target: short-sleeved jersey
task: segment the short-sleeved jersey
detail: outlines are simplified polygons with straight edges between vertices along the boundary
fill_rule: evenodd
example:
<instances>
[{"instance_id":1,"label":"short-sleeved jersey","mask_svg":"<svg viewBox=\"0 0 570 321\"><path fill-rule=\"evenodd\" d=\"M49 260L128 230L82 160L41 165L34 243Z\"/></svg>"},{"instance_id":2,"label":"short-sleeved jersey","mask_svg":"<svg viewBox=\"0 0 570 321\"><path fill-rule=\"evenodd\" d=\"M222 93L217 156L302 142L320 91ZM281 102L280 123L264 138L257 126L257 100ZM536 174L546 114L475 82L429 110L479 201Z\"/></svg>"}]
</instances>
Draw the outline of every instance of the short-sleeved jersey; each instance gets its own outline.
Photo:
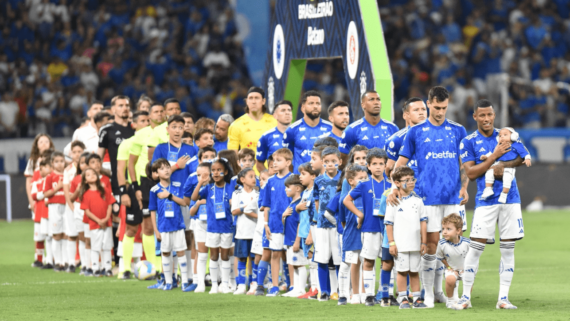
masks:
<instances>
[{"instance_id":1,"label":"short-sleeved jersey","mask_svg":"<svg viewBox=\"0 0 570 321\"><path fill-rule=\"evenodd\" d=\"M499 158L498 161L510 161L516 159L517 157L521 157L523 159L528 158L526 157L530 158L530 155L527 149L522 143L519 139L518 141L512 143L511 145L511 149L506 153ZM491 152L493 151L488 151Z\"/></svg>"},{"instance_id":2,"label":"short-sleeved jersey","mask_svg":"<svg viewBox=\"0 0 570 321\"><path fill-rule=\"evenodd\" d=\"M194 172L189 175L184 184L183 192L184 197L186 197L191 198L192 194L198 183L198 178L196 172Z\"/></svg>"},{"instance_id":3,"label":"short-sleeved jersey","mask_svg":"<svg viewBox=\"0 0 570 321\"><path fill-rule=\"evenodd\" d=\"M264 193L262 202L262 206L270 209L268 217L268 224L271 233L284 233L284 227L282 221L282 215L283 213L291 202L291 198L287 197L285 190L285 181L287 177L291 175L290 172L281 178L276 175L270 176L264 189Z\"/></svg>"},{"instance_id":4,"label":"short-sleeved jersey","mask_svg":"<svg viewBox=\"0 0 570 321\"><path fill-rule=\"evenodd\" d=\"M155 149L153 154L152 163L161 158L167 159L172 167L180 157L184 156L188 156L191 158L195 155L195 151L192 146L182 143L180 147L176 147L168 142L161 144L157 145ZM175 183L180 184L181 187L186 181L190 173L190 169L189 166L185 166L185 168L176 170L172 172L170 179L173 184Z\"/></svg>"},{"instance_id":5,"label":"short-sleeved jersey","mask_svg":"<svg viewBox=\"0 0 570 321\"><path fill-rule=\"evenodd\" d=\"M300 119L292 124L286 131L283 136L283 147L285 147L292 151L293 155L293 165L295 174L299 174L298 167L302 164L310 161L313 147L316 140L325 133L332 131L332 124L329 122L319 118L319 123L314 127L309 126L304 119Z\"/></svg>"},{"instance_id":6,"label":"short-sleeved jersey","mask_svg":"<svg viewBox=\"0 0 570 321\"><path fill-rule=\"evenodd\" d=\"M237 209L243 208L245 214L245 208L251 207L251 203L257 203L259 196L259 192L254 189L248 193L242 188L233 192L232 197L231 208L232 212ZM254 232L257 224L257 220L249 216L244 214L237 215L236 226L236 232L235 239L253 239Z\"/></svg>"},{"instance_id":7,"label":"short-sleeved jersey","mask_svg":"<svg viewBox=\"0 0 570 321\"><path fill-rule=\"evenodd\" d=\"M160 182L151 188L149 199L149 211L156 211L157 228L160 233L168 232L172 232L185 229L184 220L180 206L175 201L170 201L166 198L161 200L158 196L158 194L165 190L178 197L183 198L183 186L175 186L171 180L169 186L163 186ZM170 217L165 217L167 213Z\"/></svg>"},{"instance_id":8,"label":"short-sleeved jersey","mask_svg":"<svg viewBox=\"0 0 570 321\"><path fill-rule=\"evenodd\" d=\"M314 212L315 210L313 196L313 188L307 189L302 193L301 202L302 203L308 204L308 208L305 210L299 213L300 218L299 235L303 238L307 238L310 230L311 223L313 222Z\"/></svg>"},{"instance_id":9,"label":"short-sleeved jersey","mask_svg":"<svg viewBox=\"0 0 570 321\"><path fill-rule=\"evenodd\" d=\"M125 172L120 174L126 178L126 179L129 184L132 182L132 177L131 179L130 174L128 171L128 167L130 152L129 152L132 145L132 140L133 140L135 136L132 137L127 139L123 141L119 147L117 157L117 161L126 161ZM139 172L137 168L137 177Z\"/></svg>"},{"instance_id":10,"label":"short-sleeved jersey","mask_svg":"<svg viewBox=\"0 0 570 321\"><path fill-rule=\"evenodd\" d=\"M244 115L235 120L230 126L228 130L228 140L227 149L238 150L244 148L249 148L257 152L257 144L261 136L266 132L277 125L277 122L273 116L265 113L259 121L255 121L247 114Z\"/></svg>"},{"instance_id":11,"label":"short-sleeved jersey","mask_svg":"<svg viewBox=\"0 0 570 321\"><path fill-rule=\"evenodd\" d=\"M382 195L386 189L390 189L391 185L385 178L379 182L372 178L370 178L366 181L362 181L353 189L348 193L354 201L355 200L362 198L363 211L364 217L363 223L361 228L361 232L383 232L382 219L380 216L374 216L374 200L376 197L379 201Z\"/></svg>"},{"instance_id":12,"label":"short-sleeved jersey","mask_svg":"<svg viewBox=\"0 0 570 321\"><path fill-rule=\"evenodd\" d=\"M391 122L381 119L379 123L373 126L364 118L363 118L347 126L342 136L342 140L339 146L340 152L348 155L351 149L356 145L360 145L365 146L370 149L375 147L380 148L384 148L387 139L398 131L398 127Z\"/></svg>"},{"instance_id":13,"label":"short-sleeved jersey","mask_svg":"<svg viewBox=\"0 0 570 321\"><path fill-rule=\"evenodd\" d=\"M490 137L483 136L478 130L463 139L460 144L460 150L462 162L465 163L473 161L476 165L482 163L481 156L486 154L490 151L494 151L498 143L496 138L498 134L499 130L495 129L493 133ZM475 197L475 208L482 206L488 206L500 204L498 200L503 188L503 182L499 180L495 180L493 187L494 194L486 199L482 201L481 196L485 188L485 175L482 175L476 178L477 189L477 193ZM516 182L516 178L513 178L506 202L508 204L520 204L521 202L520 196Z\"/></svg>"},{"instance_id":14,"label":"short-sleeved jersey","mask_svg":"<svg viewBox=\"0 0 570 321\"><path fill-rule=\"evenodd\" d=\"M332 178L325 173L320 175L314 180L313 194L314 202L319 201L319 207L316 212L316 219L318 228L333 228L334 226L331 222L324 217L324 213L328 204L335 195L338 182L342 173L338 172L336 176Z\"/></svg>"},{"instance_id":15,"label":"short-sleeved jersey","mask_svg":"<svg viewBox=\"0 0 570 321\"><path fill-rule=\"evenodd\" d=\"M284 133L280 132L277 127L276 127L264 133L260 138L257 144L256 160L261 162L265 162L275 151L283 147L283 137Z\"/></svg>"},{"instance_id":16,"label":"short-sleeved jersey","mask_svg":"<svg viewBox=\"0 0 570 321\"><path fill-rule=\"evenodd\" d=\"M356 251L362 249L361 230L357 228L358 224L357 220L357 216L346 208L343 203L344 200L349 191L349 190L345 191L341 191L341 195L339 199L340 223L337 219L337 224L345 223L343 230L342 241L343 239L343 251ZM360 199L354 201L355 206L360 210L363 211L362 205L360 208L356 205L357 201L361 201L361 197Z\"/></svg>"},{"instance_id":17,"label":"short-sleeved jersey","mask_svg":"<svg viewBox=\"0 0 570 321\"><path fill-rule=\"evenodd\" d=\"M388 138L386 142L385 150L386 150L388 158L396 162L398 159L403 142L406 135L410 127L407 127L400 130ZM407 166L413 169L416 174L416 178L418 176L417 163L416 159L409 159Z\"/></svg>"},{"instance_id":18,"label":"short-sleeved jersey","mask_svg":"<svg viewBox=\"0 0 570 321\"><path fill-rule=\"evenodd\" d=\"M105 188L105 196L104 200L98 190L87 190L84 194L81 201L80 210L88 210L99 219L103 219L107 216L108 206L114 204L115 200L109 188ZM92 230L100 228L99 224L92 220L88 219L89 228ZM110 227L112 226L112 220L110 217L107 222L107 226Z\"/></svg>"},{"instance_id":19,"label":"short-sleeved jersey","mask_svg":"<svg viewBox=\"0 0 570 321\"><path fill-rule=\"evenodd\" d=\"M340 137L334 134L331 129L331 131L320 136L319 138L330 137L334 138L340 146L340 145L342 141L342 137Z\"/></svg>"},{"instance_id":20,"label":"short-sleeved jersey","mask_svg":"<svg viewBox=\"0 0 570 321\"><path fill-rule=\"evenodd\" d=\"M465 258L469 250L470 244L470 239L460 236L458 244L446 240L442 238L439 241L437 249L436 254L437 259L441 260L445 259L451 268L456 271L460 271L464 270L464 264Z\"/></svg>"},{"instance_id":21,"label":"short-sleeved jersey","mask_svg":"<svg viewBox=\"0 0 570 321\"><path fill-rule=\"evenodd\" d=\"M466 135L465 129L462 125L446 119L441 126L435 126L428 120L410 128L407 133L399 155L417 161L418 174L415 191L422 199L425 205L452 205L460 203L459 194L461 187L459 149L460 142Z\"/></svg>"},{"instance_id":22,"label":"short-sleeved jersey","mask_svg":"<svg viewBox=\"0 0 570 321\"><path fill-rule=\"evenodd\" d=\"M99 148L105 148L109 155L111 167L111 181L113 192L118 195L117 166L117 159L118 149L123 140L127 139L133 136L136 133L129 122L126 127L115 123L111 123L102 127L99 132Z\"/></svg>"},{"instance_id":23,"label":"short-sleeved jersey","mask_svg":"<svg viewBox=\"0 0 570 321\"><path fill-rule=\"evenodd\" d=\"M295 210L296 206L300 203L301 199L300 197L287 206L292 209L292 214L285 219L284 230L284 245L289 246L293 246L297 236L300 218L299 213Z\"/></svg>"},{"instance_id":24,"label":"short-sleeved jersey","mask_svg":"<svg viewBox=\"0 0 570 321\"><path fill-rule=\"evenodd\" d=\"M153 129L154 135L153 134L151 143L155 145L155 146L159 144L166 143L169 141L169 135L167 131L167 128L168 124L166 121L161 124L157 126Z\"/></svg>"},{"instance_id":25,"label":"short-sleeved jersey","mask_svg":"<svg viewBox=\"0 0 570 321\"><path fill-rule=\"evenodd\" d=\"M132 155L138 156L137 164L136 162L135 166L135 170L139 184L141 184L140 177L146 177L146 172L145 170L149 160L148 157L148 147L156 147L156 142L157 140L154 135L155 135L153 128L149 126L146 127L136 132L132 139L129 154Z\"/></svg>"},{"instance_id":26,"label":"short-sleeved jersey","mask_svg":"<svg viewBox=\"0 0 570 321\"><path fill-rule=\"evenodd\" d=\"M399 252L407 252L420 251L421 243L421 222L426 221L427 223L428 218L424 208L423 202L419 196L413 192L408 196L402 197L399 204L396 206L387 205L385 219L384 221L385 225L393 225L393 237Z\"/></svg>"},{"instance_id":27,"label":"short-sleeved jersey","mask_svg":"<svg viewBox=\"0 0 570 321\"><path fill-rule=\"evenodd\" d=\"M217 187L214 182L210 184L202 187L199 192L200 199L206 199L207 217L207 232L212 233L233 233L233 219L231 213L229 201L232 195L229 188L229 184L225 184L224 187ZM222 204L225 212L225 217L221 219L216 219L216 204Z\"/></svg>"},{"instance_id":28,"label":"short-sleeved jersey","mask_svg":"<svg viewBox=\"0 0 570 321\"><path fill-rule=\"evenodd\" d=\"M225 140L227 141L220 142L222 141L218 141L214 136L214 144L213 148L217 151L215 152L218 153L221 151L229 149L227 147L228 143L228 139Z\"/></svg>"},{"instance_id":29,"label":"short-sleeved jersey","mask_svg":"<svg viewBox=\"0 0 570 321\"><path fill-rule=\"evenodd\" d=\"M391 189L387 189L383 194L381 198L380 209L379 209L381 216L382 214L385 218L386 210L386 204L387 198L389 194L391 191ZM387 235L386 229L384 229L383 236L382 247L385 248L389 248L389 241Z\"/></svg>"},{"instance_id":30,"label":"short-sleeved jersey","mask_svg":"<svg viewBox=\"0 0 570 321\"><path fill-rule=\"evenodd\" d=\"M38 202L37 195L38 193L43 192L45 180L45 178L40 178L32 182L32 186L30 194L31 194L32 198L36 203L33 214L34 215L33 219L35 223L39 223L41 220L41 218L47 215L47 208L45 203L42 198L42 200Z\"/></svg>"},{"instance_id":31,"label":"short-sleeved jersey","mask_svg":"<svg viewBox=\"0 0 570 321\"><path fill-rule=\"evenodd\" d=\"M89 125L76 129L74 133L72 138L72 142L77 140L83 142L85 146L85 152L96 153L99 145L99 136L97 130L90 123Z\"/></svg>"},{"instance_id":32,"label":"short-sleeved jersey","mask_svg":"<svg viewBox=\"0 0 570 321\"><path fill-rule=\"evenodd\" d=\"M46 176L45 181L45 189L44 194L48 191L53 190L58 184L60 179L63 180L63 174L59 174L53 171L48 175ZM66 204L63 188L61 188L51 197L47 201L48 204Z\"/></svg>"},{"instance_id":33,"label":"short-sleeved jersey","mask_svg":"<svg viewBox=\"0 0 570 321\"><path fill-rule=\"evenodd\" d=\"M77 170L74 163L70 163L64 170L63 175L63 184L65 185L69 185L71 181L76 175Z\"/></svg>"},{"instance_id":34,"label":"short-sleeved jersey","mask_svg":"<svg viewBox=\"0 0 570 321\"><path fill-rule=\"evenodd\" d=\"M264 225L265 219L264 221L263 213L259 211L259 197L263 192L263 190L260 190L257 194L257 198L255 202L250 202L244 209L244 213L256 213L258 216L256 224L255 229L258 233L262 233L264 229Z\"/></svg>"},{"instance_id":35,"label":"short-sleeved jersey","mask_svg":"<svg viewBox=\"0 0 570 321\"><path fill-rule=\"evenodd\" d=\"M326 207L326 211L328 211L334 215L337 225L337 231L339 234L343 234L343 227L340 220L341 215L340 212L340 208L342 204L341 205L339 201L341 194L341 192L337 192L333 197L328 203Z\"/></svg>"}]
</instances>

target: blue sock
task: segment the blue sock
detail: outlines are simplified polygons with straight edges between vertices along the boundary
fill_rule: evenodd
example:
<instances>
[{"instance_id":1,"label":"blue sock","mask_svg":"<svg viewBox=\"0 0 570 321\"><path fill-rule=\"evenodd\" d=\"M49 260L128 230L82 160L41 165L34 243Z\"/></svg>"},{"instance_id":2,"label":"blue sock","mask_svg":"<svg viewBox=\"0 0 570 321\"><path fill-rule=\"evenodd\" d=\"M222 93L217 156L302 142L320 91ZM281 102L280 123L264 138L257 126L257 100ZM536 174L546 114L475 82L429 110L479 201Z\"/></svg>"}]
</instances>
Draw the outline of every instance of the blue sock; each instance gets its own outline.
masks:
<instances>
[{"instance_id":1,"label":"blue sock","mask_svg":"<svg viewBox=\"0 0 570 321\"><path fill-rule=\"evenodd\" d=\"M382 298L389 298L389 289L390 283L391 271L387 271L381 270L381 278L382 294Z\"/></svg>"},{"instance_id":2,"label":"blue sock","mask_svg":"<svg viewBox=\"0 0 570 321\"><path fill-rule=\"evenodd\" d=\"M258 286L262 286L264 285L264 281L268 271L269 266L268 262L262 261L259 262L258 269L257 277Z\"/></svg>"},{"instance_id":3,"label":"blue sock","mask_svg":"<svg viewBox=\"0 0 570 321\"><path fill-rule=\"evenodd\" d=\"M241 260L239 261L238 262L238 274L236 277L236 285L245 284L245 278L246 262L242 262Z\"/></svg>"},{"instance_id":4,"label":"blue sock","mask_svg":"<svg viewBox=\"0 0 570 321\"><path fill-rule=\"evenodd\" d=\"M410 293L410 278L408 273L407 278L407 290L406 288L407 292L408 297Z\"/></svg>"},{"instance_id":5,"label":"blue sock","mask_svg":"<svg viewBox=\"0 0 570 321\"><path fill-rule=\"evenodd\" d=\"M250 285L252 282L252 280L256 280L257 283L258 267L258 265L254 263L252 263L252 274L250 276Z\"/></svg>"},{"instance_id":6,"label":"blue sock","mask_svg":"<svg viewBox=\"0 0 570 321\"><path fill-rule=\"evenodd\" d=\"M321 290L321 294L326 293L330 295L330 286L329 271L328 264L318 263L318 277Z\"/></svg>"},{"instance_id":7,"label":"blue sock","mask_svg":"<svg viewBox=\"0 0 570 321\"><path fill-rule=\"evenodd\" d=\"M268 282L271 283L272 283L272 277L271 268L271 264L267 263L268 265L267 270L268 268L269 273L268 278ZM262 284L263 286L263 283Z\"/></svg>"},{"instance_id":8,"label":"blue sock","mask_svg":"<svg viewBox=\"0 0 570 321\"><path fill-rule=\"evenodd\" d=\"M283 263L283 272L285 279L286 285L287 283L287 289L289 290L291 284L290 280L290 276L288 267L287 263Z\"/></svg>"}]
</instances>

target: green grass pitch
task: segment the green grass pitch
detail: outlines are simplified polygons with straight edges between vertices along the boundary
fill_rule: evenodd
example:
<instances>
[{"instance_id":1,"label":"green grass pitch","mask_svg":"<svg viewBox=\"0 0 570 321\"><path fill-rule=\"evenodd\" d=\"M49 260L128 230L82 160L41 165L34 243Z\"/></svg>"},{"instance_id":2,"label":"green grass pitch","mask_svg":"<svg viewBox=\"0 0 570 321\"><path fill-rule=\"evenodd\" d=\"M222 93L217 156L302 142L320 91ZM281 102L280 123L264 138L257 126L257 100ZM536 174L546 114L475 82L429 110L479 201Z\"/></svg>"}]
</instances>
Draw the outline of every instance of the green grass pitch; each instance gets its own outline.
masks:
<instances>
[{"instance_id":1,"label":"green grass pitch","mask_svg":"<svg viewBox=\"0 0 570 321\"><path fill-rule=\"evenodd\" d=\"M380 318L387 320L436 320L570 320L570 278L567 269L570 264L570 246L566 238L570 225L570 211L546 211L538 213L523 213L526 237L516 245L516 267L509 300L519 307L516 311L499 311L495 309L499 287L498 271L500 256L498 244L487 247L483 255L473 291L473 308L466 311L447 310L443 304L436 304L435 309L401 311L396 308L367 307L360 305L337 306L337 301L320 302L290 298L267 298L263 297L183 293L178 289L169 292L145 289L152 283L135 280L121 281L115 278L86 278L81 276L31 268L34 247L32 237L32 221L0 222L0 320L158 320L183 318L201 320L294 320L305 319L316 320Z\"/></svg>"}]
</instances>

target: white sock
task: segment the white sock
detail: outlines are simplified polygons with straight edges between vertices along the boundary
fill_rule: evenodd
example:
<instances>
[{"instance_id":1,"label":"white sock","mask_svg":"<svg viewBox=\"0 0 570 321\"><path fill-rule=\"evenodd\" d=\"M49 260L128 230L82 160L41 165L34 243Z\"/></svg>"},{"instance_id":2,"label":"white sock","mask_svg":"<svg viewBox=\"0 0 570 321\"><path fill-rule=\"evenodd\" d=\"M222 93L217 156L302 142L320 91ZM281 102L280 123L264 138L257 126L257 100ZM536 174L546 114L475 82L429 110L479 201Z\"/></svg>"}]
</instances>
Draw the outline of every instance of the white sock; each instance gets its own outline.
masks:
<instances>
[{"instance_id":1,"label":"white sock","mask_svg":"<svg viewBox=\"0 0 570 321\"><path fill-rule=\"evenodd\" d=\"M176 275L178 271L178 257L176 256L174 256L174 252L171 253L172 261L172 273Z\"/></svg>"},{"instance_id":2,"label":"white sock","mask_svg":"<svg viewBox=\"0 0 570 321\"><path fill-rule=\"evenodd\" d=\"M218 283L219 269L219 265L218 261L212 261L210 258L210 263L209 267L210 271L210 275L212 283L212 287L215 288L213 287L217 288L218 287Z\"/></svg>"},{"instance_id":3,"label":"white sock","mask_svg":"<svg viewBox=\"0 0 570 321\"><path fill-rule=\"evenodd\" d=\"M79 252L80 260L82 267L86 267L85 249L85 242L83 241L79 241Z\"/></svg>"},{"instance_id":4,"label":"white sock","mask_svg":"<svg viewBox=\"0 0 570 321\"><path fill-rule=\"evenodd\" d=\"M94 272L99 271L99 252L94 250L91 250L91 267L93 271Z\"/></svg>"},{"instance_id":5,"label":"white sock","mask_svg":"<svg viewBox=\"0 0 570 321\"><path fill-rule=\"evenodd\" d=\"M232 286L232 287L236 285L235 278L235 268L234 270L235 264L235 256L229 256L230 269L229 276L229 281L228 286Z\"/></svg>"},{"instance_id":6,"label":"white sock","mask_svg":"<svg viewBox=\"0 0 570 321\"><path fill-rule=\"evenodd\" d=\"M451 298L455 301L458 301L459 300L458 296L459 280L457 280L456 283L453 294L453 298Z\"/></svg>"},{"instance_id":7,"label":"white sock","mask_svg":"<svg viewBox=\"0 0 570 321\"><path fill-rule=\"evenodd\" d=\"M421 259L421 269L423 272L423 279L425 291L425 304L428 306L434 306L434 293L433 291L435 274L435 270L437 262L436 261L436 256L432 254L424 254ZM405 291L405 289L398 289L399 292Z\"/></svg>"},{"instance_id":8,"label":"white sock","mask_svg":"<svg viewBox=\"0 0 570 321\"><path fill-rule=\"evenodd\" d=\"M222 286L223 286L227 289L229 286L231 270L231 262L230 260L226 261L221 260L221 270Z\"/></svg>"},{"instance_id":9,"label":"white sock","mask_svg":"<svg viewBox=\"0 0 570 321\"><path fill-rule=\"evenodd\" d=\"M166 284L171 284L173 283L173 279L172 270L173 272L172 253L169 257L162 255L162 260L163 272L165 279Z\"/></svg>"},{"instance_id":10,"label":"white sock","mask_svg":"<svg viewBox=\"0 0 570 321\"><path fill-rule=\"evenodd\" d=\"M500 283L499 300L508 300L508 295L514 272L515 264L515 256L514 254L515 242L500 242L500 248L501 256Z\"/></svg>"},{"instance_id":11,"label":"white sock","mask_svg":"<svg viewBox=\"0 0 570 321\"><path fill-rule=\"evenodd\" d=\"M191 256L192 253L191 250L187 250L186 252L185 250L186 262L191 264L191 266L187 269L188 277L189 279L193 279L193 266ZM182 282L184 283L187 281L185 280Z\"/></svg>"},{"instance_id":12,"label":"white sock","mask_svg":"<svg viewBox=\"0 0 570 321\"><path fill-rule=\"evenodd\" d=\"M295 283L296 281L299 286L298 288L296 287L295 289L301 292L305 292L305 286L307 282L307 271L306 266L300 266L296 268L297 274L295 277ZM296 280L299 279L298 283Z\"/></svg>"},{"instance_id":13,"label":"white sock","mask_svg":"<svg viewBox=\"0 0 570 321\"><path fill-rule=\"evenodd\" d=\"M442 283L445 267L443 263L439 260L435 260L437 261L436 266L436 268L434 280L434 292L437 293L443 293Z\"/></svg>"},{"instance_id":14,"label":"white sock","mask_svg":"<svg viewBox=\"0 0 570 321\"><path fill-rule=\"evenodd\" d=\"M92 262L91 255L91 249L87 249L86 247L85 252L85 265L87 269L92 269L92 267L91 260Z\"/></svg>"},{"instance_id":15,"label":"white sock","mask_svg":"<svg viewBox=\"0 0 570 321\"><path fill-rule=\"evenodd\" d=\"M208 254L206 253L198 253L198 261L196 269L197 270L198 280L198 284L201 288L205 286L205 275L207 262L208 258Z\"/></svg>"},{"instance_id":16,"label":"white sock","mask_svg":"<svg viewBox=\"0 0 570 321\"><path fill-rule=\"evenodd\" d=\"M331 294L333 293L337 293L338 295L338 278L336 272L336 266L334 270L329 270L329 275L331 287Z\"/></svg>"},{"instance_id":17,"label":"white sock","mask_svg":"<svg viewBox=\"0 0 570 321\"><path fill-rule=\"evenodd\" d=\"M397 270L396 272L395 264L390 275L389 295L389 296L393 296L394 294L394 289L396 282L395 282Z\"/></svg>"},{"instance_id":18,"label":"white sock","mask_svg":"<svg viewBox=\"0 0 570 321\"><path fill-rule=\"evenodd\" d=\"M77 251L76 242L74 241L69 241L69 239L67 243L68 259L68 264L71 265L75 265L75 259Z\"/></svg>"},{"instance_id":19,"label":"white sock","mask_svg":"<svg viewBox=\"0 0 570 321\"><path fill-rule=\"evenodd\" d=\"M68 263L67 252L67 246L68 242L66 239L62 239L61 242L61 265L66 265L64 264Z\"/></svg>"},{"instance_id":20,"label":"white sock","mask_svg":"<svg viewBox=\"0 0 570 321\"><path fill-rule=\"evenodd\" d=\"M318 263L314 262L310 262L310 270L311 284L311 288L320 291L320 289L318 277Z\"/></svg>"},{"instance_id":21,"label":"white sock","mask_svg":"<svg viewBox=\"0 0 570 321\"><path fill-rule=\"evenodd\" d=\"M119 274L121 274L124 270L124 261L123 257L120 257L119 262ZM133 269L132 271L134 271Z\"/></svg>"},{"instance_id":22,"label":"white sock","mask_svg":"<svg viewBox=\"0 0 570 321\"><path fill-rule=\"evenodd\" d=\"M293 279L293 291L297 291L300 290L299 277L298 273L298 269L296 268L294 268Z\"/></svg>"},{"instance_id":23,"label":"white sock","mask_svg":"<svg viewBox=\"0 0 570 321\"><path fill-rule=\"evenodd\" d=\"M343 297L348 299L350 294L349 292L350 290L350 264L343 262L342 262L340 266L338 278L339 290L339 298Z\"/></svg>"},{"instance_id":24,"label":"white sock","mask_svg":"<svg viewBox=\"0 0 570 321\"><path fill-rule=\"evenodd\" d=\"M185 254L184 256L178 257L178 262L181 274L182 282L180 283L184 284L188 282L188 271L187 258Z\"/></svg>"},{"instance_id":25,"label":"white sock","mask_svg":"<svg viewBox=\"0 0 570 321\"><path fill-rule=\"evenodd\" d=\"M365 271L367 270L363 271L363 276L364 290L366 291L366 295L368 296L372 296L374 295L375 285L374 272L372 271Z\"/></svg>"},{"instance_id":26,"label":"white sock","mask_svg":"<svg viewBox=\"0 0 570 321\"><path fill-rule=\"evenodd\" d=\"M483 252L486 244L478 242L471 240L470 244L470 248L465 258L464 267L465 265L463 280L463 296L470 300L471 296L471 291L473 286L479 263L479 259Z\"/></svg>"},{"instance_id":27,"label":"white sock","mask_svg":"<svg viewBox=\"0 0 570 321\"><path fill-rule=\"evenodd\" d=\"M45 263L50 264L54 264L53 259L53 250L52 246L53 238L51 237L47 237L44 243L45 244L46 254L45 259Z\"/></svg>"},{"instance_id":28,"label":"white sock","mask_svg":"<svg viewBox=\"0 0 570 321\"><path fill-rule=\"evenodd\" d=\"M63 263L62 258L62 240L57 240L53 239L52 245L54 256L54 258L55 264L60 265L64 264Z\"/></svg>"},{"instance_id":29,"label":"white sock","mask_svg":"<svg viewBox=\"0 0 570 321\"><path fill-rule=\"evenodd\" d=\"M105 270L107 271L111 271L112 269L112 259L111 250L103 250L102 253L102 261L104 265Z\"/></svg>"}]
</instances>

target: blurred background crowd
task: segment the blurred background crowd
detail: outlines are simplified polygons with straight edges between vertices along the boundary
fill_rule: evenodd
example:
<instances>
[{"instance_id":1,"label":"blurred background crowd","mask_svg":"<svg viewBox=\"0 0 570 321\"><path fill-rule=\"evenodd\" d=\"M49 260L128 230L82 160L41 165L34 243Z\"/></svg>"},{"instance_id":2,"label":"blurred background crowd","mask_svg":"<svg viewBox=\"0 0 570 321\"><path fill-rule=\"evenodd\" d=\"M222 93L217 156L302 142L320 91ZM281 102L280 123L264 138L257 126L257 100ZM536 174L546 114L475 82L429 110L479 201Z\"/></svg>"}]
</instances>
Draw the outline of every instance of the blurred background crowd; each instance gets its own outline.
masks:
<instances>
[{"instance_id":1,"label":"blurred background crowd","mask_svg":"<svg viewBox=\"0 0 570 321\"><path fill-rule=\"evenodd\" d=\"M251 84L231 0L2 0L0 4L0 130L2 138L31 137L40 132L47 132L54 136L70 136L81 122L90 103L97 99L108 105L113 95L126 94L135 104L143 94L158 102L174 96L179 100L183 111L190 112L196 117L216 118L225 112L238 117L243 114L245 92ZM495 102L504 101L508 107L509 125L520 128L567 127L569 118L570 46L570 0L378 0L394 82L396 122L402 128L399 105L410 96L426 97L428 87L445 85L453 95L447 116L473 130L472 107L476 100L486 97ZM326 104L338 99L348 100L342 60L309 61L303 90L316 89L324 94Z\"/></svg>"}]
</instances>

